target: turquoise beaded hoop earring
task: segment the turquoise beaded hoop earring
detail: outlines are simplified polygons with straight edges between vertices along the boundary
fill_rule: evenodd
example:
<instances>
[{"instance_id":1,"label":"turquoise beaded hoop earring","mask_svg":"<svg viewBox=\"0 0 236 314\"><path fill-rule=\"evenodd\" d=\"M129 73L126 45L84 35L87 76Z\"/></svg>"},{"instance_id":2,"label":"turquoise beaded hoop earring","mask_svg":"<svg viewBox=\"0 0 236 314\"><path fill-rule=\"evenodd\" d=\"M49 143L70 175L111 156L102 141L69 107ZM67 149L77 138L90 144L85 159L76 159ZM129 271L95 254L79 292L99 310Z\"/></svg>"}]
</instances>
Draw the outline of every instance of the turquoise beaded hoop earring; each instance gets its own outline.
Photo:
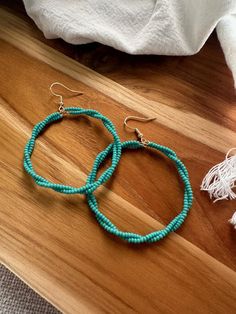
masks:
<instances>
[{"instance_id":1,"label":"turquoise beaded hoop earring","mask_svg":"<svg viewBox=\"0 0 236 314\"><path fill-rule=\"evenodd\" d=\"M146 147L158 150L164 154L174 162L181 178L184 184L184 198L182 211L163 229L144 235L128 232L120 231L99 209L96 198L93 193L87 193L87 197L88 203L98 222L106 231L128 242L137 244L142 243L150 243L158 241L162 239L172 232L178 229L182 224L187 216L188 212L192 205L193 195L188 173L186 168L174 151L167 147L149 141L144 138L142 133L136 128L134 128L139 140L135 140L122 142L122 149L138 149ZM97 156L92 170L87 179L87 184L92 184L96 179L97 172L101 164L112 151L114 144L111 144ZM139 118L131 116L126 118L124 122L125 126L132 128L127 125L127 121L132 119L142 121L150 121L154 119Z\"/></svg>"},{"instance_id":2,"label":"turquoise beaded hoop earring","mask_svg":"<svg viewBox=\"0 0 236 314\"><path fill-rule=\"evenodd\" d=\"M72 90L68 88L64 85L58 82L54 82L50 87L52 94L60 98L59 108L59 112L52 113L42 121L35 125L33 129L31 137L27 143L24 150L24 167L28 174L34 179L35 183L41 186L46 188L50 188L58 192L68 194L84 194L93 192L99 186L105 182L110 178L114 171L119 161L121 154L121 143L119 137L113 124L110 120L97 111L90 109L84 109L77 107L69 107L65 108L64 105L62 96L53 92L52 87L57 84L62 86L68 90L76 93L81 94L80 92ZM112 159L110 167L104 171L102 175L95 181L91 183L88 183L83 186L79 188L65 185L57 184L49 181L36 173L32 165L31 158L34 148L36 140L40 133L44 130L46 126L58 120L63 118L66 114L75 115L87 115L94 118L98 119L102 121L104 125L111 134L114 140L111 151L112 151Z\"/></svg>"}]
</instances>

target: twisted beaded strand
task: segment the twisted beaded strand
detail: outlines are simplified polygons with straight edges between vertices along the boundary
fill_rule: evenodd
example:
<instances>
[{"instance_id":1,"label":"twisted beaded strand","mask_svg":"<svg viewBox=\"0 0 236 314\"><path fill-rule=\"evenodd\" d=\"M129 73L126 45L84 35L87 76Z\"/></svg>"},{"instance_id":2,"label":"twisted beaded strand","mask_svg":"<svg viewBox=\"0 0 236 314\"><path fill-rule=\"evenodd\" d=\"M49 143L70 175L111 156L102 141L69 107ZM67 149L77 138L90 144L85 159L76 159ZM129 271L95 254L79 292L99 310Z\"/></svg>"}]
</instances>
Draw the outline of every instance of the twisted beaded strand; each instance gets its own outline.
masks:
<instances>
[{"instance_id":1,"label":"twisted beaded strand","mask_svg":"<svg viewBox=\"0 0 236 314\"><path fill-rule=\"evenodd\" d=\"M36 184L46 188L50 188L58 192L68 194L80 194L91 193L110 178L114 171L120 159L121 153L121 143L119 137L113 124L110 120L95 110L89 109L84 109L76 107L67 107L64 112L74 115L78 115L82 114L90 116L97 119L101 120L108 131L112 134L114 141L112 148L112 159L110 167L104 171L104 172L96 181L87 184L79 188L74 187L60 184L53 183L44 178L36 173L33 167L31 160L31 156L33 152L35 145L36 139L46 126L62 118L63 114L56 112L51 114L42 121L35 125L33 129L31 137L27 143L24 150L24 167L28 174L32 176Z\"/></svg>"},{"instance_id":2,"label":"twisted beaded strand","mask_svg":"<svg viewBox=\"0 0 236 314\"><path fill-rule=\"evenodd\" d=\"M183 181L185 187L184 190L184 194L183 207L181 212L164 228L160 230L155 231L145 235L135 234L137 233L126 232L119 230L99 209L98 204L96 198L93 193L86 193L87 197L88 203L98 222L103 229L112 234L128 242L137 244L142 243L150 243L158 241L162 239L172 232L177 230L182 224L187 216L188 212L192 205L193 195L191 185L189 179L188 171L182 162L177 156L175 152L169 148L161 145L159 145L153 142L150 142L146 145L149 147L157 150L163 153L174 162L176 166L180 176ZM113 148L113 144L111 144L102 152L97 156L94 163L93 168L87 179L87 183L90 184L95 181L97 172L101 164L104 160L111 152ZM127 141L122 143L122 149L130 148L131 149L136 149L144 147L140 142L136 141Z\"/></svg>"}]
</instances>

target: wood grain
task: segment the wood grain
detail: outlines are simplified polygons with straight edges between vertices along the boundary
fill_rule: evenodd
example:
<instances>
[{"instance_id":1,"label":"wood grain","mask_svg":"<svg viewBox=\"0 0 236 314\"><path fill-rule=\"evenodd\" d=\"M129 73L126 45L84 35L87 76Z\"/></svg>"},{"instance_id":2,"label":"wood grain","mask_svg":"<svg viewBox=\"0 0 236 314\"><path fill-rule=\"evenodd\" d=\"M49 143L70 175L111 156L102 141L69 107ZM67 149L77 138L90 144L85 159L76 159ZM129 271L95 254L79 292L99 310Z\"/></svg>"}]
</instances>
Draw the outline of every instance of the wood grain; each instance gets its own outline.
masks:
<instances>
[{"instance_id":1,"label":"wood grain","mask_svg":"<svg viewBox=\"0 0 236 314\"><path fill-rule=\"evenodd\" d=\"M6 130L1 137L1 145L4 149L1 158L1 177L6 179L1 184L1 257L4 263L22 277L44 296L65 312L74 313L87 311L94 312L122 313L127 312L157 312L168 313L172 311L189 311L192 306L197 305L196 313L208 312L209 307L213 313L234 313L236 277L234 272L177 235L173 235L158 245L137 248L114 240L98 228L85 203L80 197L66 197L35 187L30 180L22 171L21 155L14 153L21 150L30 134L31 129L7 104L2 102L1 130ZM127 228L143 232L160 227L158 223L113 192L102 189L100 203L104 210L110 213L111 218ZM35 163L44 175L55 181L54 172L64 168L72 184L80 184L84 177L73 162L63 155L47 141L39 141ZM58 138L57 130L51 128L48 132Z\"/></svg>"},{"instance_id":2,"label":"wood grain","mask_svg":"<svg viewBox=\"0 0 236 314\"><path fill-rule=\"evenodd\" d=\"M0 16L1 36L5 41L0 42L1 116L1 160L0 255L2 261L36 290L65 312L72 313L98 312L121 313L137 312L160 313L180 312L209 313L235 313L235 288L236 284L235 269L235 233L226 222L231 215L235 204L226 202L212 206L206 195L199 193L199 185L204 173L210 166L223 158L223 152L227 145L232 145L235 137L235 130L226 124L220 124L201 114L176 107L173 102L167 105L139 95L81 65L42 43L31 32L28 23L1 9ZM175 234L157 245L136 247L125 244L109 236L99 229L83 198L79 196L64 196L35 186L22 169L22 151L33 125L57 108L55 101L49 94L48 87L56 79L73 88L84 90L84 95L80 98L66 99L66 104L76 104L97 109L114 121L123 140L133 136L122 129L122 121L127 114L143 114L150 115L158 112L158 122L141 126L147 137L174 148L187 165L190 172L195 194L194 206L186 223L178 232L182 237ZM161 227L157 220L165 224L178 212L182 201L182 190L173 165L155 153L143 152L125 153L120 166L112 180L97 192L102 210L122 228L143 233ZM57 182L64 182L79 186L84 182L96 154L112 140L100 124L91 119L81 118L77 120L67 119L49 128L39 140L33 159L36 168L40 173ZM195 135L200 122L204 122L201 132ZM209 135L208 130L213 129L221 132ZM188 127L185 133L183 126L186 122Z\"/></svg>"}]
</instances>

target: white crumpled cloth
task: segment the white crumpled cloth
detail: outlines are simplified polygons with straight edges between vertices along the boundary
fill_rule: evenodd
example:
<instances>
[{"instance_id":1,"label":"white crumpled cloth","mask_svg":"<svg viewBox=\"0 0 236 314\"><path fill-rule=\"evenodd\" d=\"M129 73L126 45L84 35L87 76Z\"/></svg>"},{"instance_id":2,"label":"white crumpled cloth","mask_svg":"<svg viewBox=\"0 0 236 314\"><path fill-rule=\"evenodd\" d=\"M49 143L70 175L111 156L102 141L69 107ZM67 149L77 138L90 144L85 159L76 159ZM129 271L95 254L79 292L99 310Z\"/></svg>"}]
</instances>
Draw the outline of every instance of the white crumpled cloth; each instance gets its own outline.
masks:
<instances>
[{"instance_id":1,"label":"white crumpled cloth","mask_svg":"<svg viewBox=\"0 0 236 314\"><path fill-rule=\"evenodd\" d=\"M46 38L50 39L59 37L72 44L82 44L96 41L123 51L133 54L185 55L194 54L200 50L215 27L228 64L231 69L236 83L236 0L121 0L23 0L28 14L43 32Z\"/></svg>"}]
</instances>

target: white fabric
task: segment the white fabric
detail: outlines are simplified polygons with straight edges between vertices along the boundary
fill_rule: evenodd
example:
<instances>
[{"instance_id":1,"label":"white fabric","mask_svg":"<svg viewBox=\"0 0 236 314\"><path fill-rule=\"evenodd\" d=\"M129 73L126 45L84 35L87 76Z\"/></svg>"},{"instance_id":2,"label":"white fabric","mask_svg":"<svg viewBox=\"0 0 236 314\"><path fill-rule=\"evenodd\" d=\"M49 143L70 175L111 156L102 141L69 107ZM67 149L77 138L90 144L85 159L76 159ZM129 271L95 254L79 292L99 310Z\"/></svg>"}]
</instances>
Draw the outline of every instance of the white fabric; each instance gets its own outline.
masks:
<instances>
[{"instance_id":1,"label":"white fabric","mask_svg":"<svg viewBox=\"0 0 236 314\"><path fill-rule=\"evenodd\" d=\"M236 15L228 15L221 19L217 25L217 34L224 52L226 60L227 63L232 72L234 79L234 85L236 89Z\"/></svg>"},{"instance_id":2,"label":"white fabric","mask_svg":"<svg viewBox=\"0 0 236 314\"><path fill-rule=\"evenodd\" d=\"M199 51L215 27L226 57L227 62L232 71L236 82L236 0L111 0L23 0L28 14L43 32L46 38L61 38L72 44L82 44L96 41L123 51L133 54L190 55Z\"/></svg>"}]
</instances>

